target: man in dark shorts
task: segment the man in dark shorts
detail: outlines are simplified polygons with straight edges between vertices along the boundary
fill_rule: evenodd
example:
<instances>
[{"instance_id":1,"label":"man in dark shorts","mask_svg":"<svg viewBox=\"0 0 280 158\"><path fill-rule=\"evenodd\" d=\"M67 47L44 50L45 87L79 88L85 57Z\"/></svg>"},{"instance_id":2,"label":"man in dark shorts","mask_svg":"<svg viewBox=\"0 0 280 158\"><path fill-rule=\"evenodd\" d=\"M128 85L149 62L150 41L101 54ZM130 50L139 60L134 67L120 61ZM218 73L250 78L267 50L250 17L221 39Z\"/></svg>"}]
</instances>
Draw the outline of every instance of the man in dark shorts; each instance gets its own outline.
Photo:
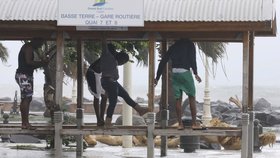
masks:
<instances>
[{"instance_id":1,"label":"man in dark shorts","mask_svg":"<svg viewBox=\"0 0 280 158\"><path fill-rule=\"evenodd\" d=\"M181 106L182 102L182 93L185 92L188 96L189 100L192 119L192 129L202 129L202 125L196 121L196 106L195 91L195 87L193 78L192 73L193 72L195 79L199 82L201 82L201 78L199 77L197 73L196 54L196 50L194 44L191 40L187 39L180 39L174 43L163 57L158 66L157 75L155 79L155 85L157 85L159 79L167 62L171 59L172 65L172 84L174 92L174 96L176 100L176 107L177 119L179 124L178 126L178 130L185 129L181 119L182 115L182 110Z\"/></svg>"},{"instance_id":2,"label":"man in dark shorts","mask_svg":"<svg viewBox=\"0 0 280 158\"><path fill-rule=\"evenodd\" d=\"M38 61L34 60L34 54L36 49L40 48L43 44L43 39L39 38L34 38L29 42L24 44L21 48L18 57L18 67L16 71L15 78L15 79L18 84L20 88L21 94L21 99L20 108L22 123L22 129L28 129L32 130L35 129L29 122L29 112L30 102L32 101L33 91L33 74L34 70L40 67L46 66L48 64L49 60L48 58Z\"/></svg>"},{"instance_id":3,"label":"man in dark shorts","mask_svg":"<svg viewBox=\"0 0 280 158\"><path fill-rule=\"evenodd\" d=\"M108 95L109 103L107 110L107 112L105 122L105 127L109 127L112 126L111 121L112 123L112 118L116 104L117 104L117 97L119 96L123 98L127 104L136 110L139 114L141 116L148 112L148 108L146 108L142 107L138 104L131 98L127 92L117 81L119 77L118 70L117 66L125 64L129 59L129 55L124 52L117 53L115 46L112 44L106 44L106 41L102 41L102 50L103 50L100 60L101 58L101 69L102 75L101 82L102 86L105 90L107 95Z\"/></svg>"},{"instance_id":4,"label":"man in dark shorts","mask_svg":"<svg viewBox=\"0 0 280 158\"><path fill-rule=\"evenodd\" d=\"M88 88L90 92L94 97L93 104L96 115L97 121L97 126L104 126L104 115L106 107L107 97L104 90L101 85L101 77L100 62L100 58L90 65L86 73L86 79L88 84ZM101 96L101 102L99 106L99 100Z\"/></svg>"}]
</instances>

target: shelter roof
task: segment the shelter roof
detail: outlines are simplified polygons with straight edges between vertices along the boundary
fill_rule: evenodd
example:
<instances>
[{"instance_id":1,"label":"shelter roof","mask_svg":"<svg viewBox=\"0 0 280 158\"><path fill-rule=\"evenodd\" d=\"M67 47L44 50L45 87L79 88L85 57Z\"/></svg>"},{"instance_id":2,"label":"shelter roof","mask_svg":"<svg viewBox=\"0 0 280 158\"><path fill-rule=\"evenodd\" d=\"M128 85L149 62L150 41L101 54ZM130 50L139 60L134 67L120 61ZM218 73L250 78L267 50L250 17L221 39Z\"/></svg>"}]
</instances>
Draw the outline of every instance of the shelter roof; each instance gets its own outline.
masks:
<instances>
[{"instance_id":1,"label":"shelter roof","mask_svg":"<svg viewBox=\"0 0 280 158\"><path fill-rule=\"evenodd\" d=\"M172 38L180 36L186 36L204 40L217 40L230 41L241 40L238 35L243 31L254 31L257 36L276 36L275 0L144 0L144 17L145 27L129 27L127 30L114 32L115 36L111 38L142 38L146 32L157 32L161 37L168 38ZM94 35L98 37L97 31L88 32L83 34L83 31L77 31L76 27L65 27L57 26L56 22L58 18L58 0L0 0L0 29L5 32L2 37L0 33L0 39L7 38L29 38L20 31L26 31L33 36L37 35L39 29L43 36L50 38L54 31L61 30L65 31L73 38L85 37ZM18 37L16 37L15 32L18 32ZM10 31L14 32L9 35Z\"/></svg>"}]
</instances>

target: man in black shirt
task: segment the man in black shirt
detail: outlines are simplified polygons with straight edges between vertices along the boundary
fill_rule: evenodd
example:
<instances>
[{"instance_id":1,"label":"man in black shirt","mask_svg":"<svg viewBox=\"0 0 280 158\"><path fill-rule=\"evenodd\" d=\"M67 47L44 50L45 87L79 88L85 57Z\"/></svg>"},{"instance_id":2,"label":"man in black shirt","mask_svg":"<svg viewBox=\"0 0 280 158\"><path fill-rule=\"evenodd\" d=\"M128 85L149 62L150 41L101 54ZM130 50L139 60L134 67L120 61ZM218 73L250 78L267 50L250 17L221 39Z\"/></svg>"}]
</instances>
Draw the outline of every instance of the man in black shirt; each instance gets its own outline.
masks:
<instances>
[{"instance_id":1,"label":"man in black shirt","mask_svg":"<svg viewBox=\"0 0 280 158\"><path fill-rule=\"evenodd\" d=\"M117 104L117 97L119 96L123 98L127 104L136 110L139 114L141 116L148 112L148 108L146 108L142 107L138 104L131 98L127 92L117 81L119 77L118 70L117 66L125 64L129 59L129 55L124 52L122 52L118 53L115 48L113 44L108 44L108 46L104 40L103 43L102 49L103 51L100 59L101 61L101 69L102 75L101 82L102 86L105 90L108 96L109 102L105 122L105 127L109 127L112 126L111 121L112 123L112 118L116 104Z\"/></svg>"},{"instance_id":2,"label":"man in black shirt","mask_svg":"<svg viewBox=\"0 0 280 158\"><path fill-rule=\"evenodd\" d=\"M21 48L18 57L18 67L16 71L15 78L15 79L18 84L20 88L21 94L21 99L20 108L22 123L22 129L28 129L32 130L36 129L29 123L29 112L30 102L32 101L33 91L33 74L34 70L40 67L46 66L48 64L49 60L48 58L42 59L44 60L38 61L34 60L34 54L36 49L40 48L43 44L43 39L39 38L34 38L29 42L24 44Z\"/></svg>"},{"instance_id":3,"label":"man in black shirt","mask_svg":"<svg viewBox=\"0 0 280 158\"><path fill-rule=\"evenodd\" d=\"M199 82L201 82L201 78L199 77L197 73L196 54L196 50L193 42L188 39L180 39L174 43L163 57L158 66L157 75L155 79L155 85L157 85L159 79L167 62L171 59L172 65L172 84L176 101L176 109L178 124L179 122L178 129L180 130L185 129L181 119L182 115L182 110L181 106L182 102L182 92L184 92L188 95L190 106L191 113L192 117L192 128L197 129L202 128L200 124L196 122L196 109L195 88L194 81L192 75L192 71L195 76L195 79Z\"/></svg>"}]
</instances>

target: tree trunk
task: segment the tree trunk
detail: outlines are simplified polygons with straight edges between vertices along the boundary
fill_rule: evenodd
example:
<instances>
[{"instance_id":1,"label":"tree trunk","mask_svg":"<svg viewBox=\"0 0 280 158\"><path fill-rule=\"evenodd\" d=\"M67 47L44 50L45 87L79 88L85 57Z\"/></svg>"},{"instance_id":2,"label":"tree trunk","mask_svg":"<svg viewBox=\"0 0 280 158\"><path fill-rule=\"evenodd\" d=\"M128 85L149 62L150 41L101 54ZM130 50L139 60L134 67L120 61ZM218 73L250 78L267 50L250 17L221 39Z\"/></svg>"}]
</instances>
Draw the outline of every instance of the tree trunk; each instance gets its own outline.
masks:
<instances>
[{"instance_id":1,"label":"tree trunk","mask_svg":"<svg viewBox=\"0 0 280 158\"><path fill-rule=\"evenodd\" d=\"M46 107L44 114L45 117L51 117L52 122L53 121L53 117L54 111L60 110L60 109L55 103L55 88L56 86L55 81L56 75L55 77L56 65L56 58L54 54L56 53L54 50L49 53L52 54L50 58L51 59L48 65L48 66L43 67L45 76L44 92L44 99Z\"/></svg>"}]
</instances>

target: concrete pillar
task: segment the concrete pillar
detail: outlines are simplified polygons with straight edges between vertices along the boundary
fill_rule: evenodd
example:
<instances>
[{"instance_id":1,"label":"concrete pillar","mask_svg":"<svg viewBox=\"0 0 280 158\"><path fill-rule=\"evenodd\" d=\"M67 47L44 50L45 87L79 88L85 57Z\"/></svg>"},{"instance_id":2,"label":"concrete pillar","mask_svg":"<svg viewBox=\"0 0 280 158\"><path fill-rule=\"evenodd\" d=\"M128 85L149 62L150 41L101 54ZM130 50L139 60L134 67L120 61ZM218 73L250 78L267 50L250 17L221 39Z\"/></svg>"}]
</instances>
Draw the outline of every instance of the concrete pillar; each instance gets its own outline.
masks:
<instances>
[{"instance_id":1,"label":"concrete pillar","mask_svg":"<svg viewBox=\"0 0 280 158\"><path fill-rule=\"evenodd\" d=\"M211 100L210 96L209 83L209 66L207 57L205 54L205 83L204 96L203 113L202 120L204 125L209 125L212 118L211 111L211 106L210 102Z\"/></svg>"},{"instance_id":2,"label":"concrete pillar","mask_svg":"<svg viewBox=\"0 0 280 158\"><path fill-rule=\"evenodd\" d=\"M132 86L131 77L132 67L130 62L129 62L125 64L123 68L123 86L130 95L132 92ZM123 117L122 116L123 120L122 120L123 125L128 126L132 126L132 108L123 101L122 113ZM132 143L132 136L122 136L123 140L122 145L124 148L131 148L133 144ZM131 55L129 55L129 58L131 58Z\"/></svg>"}]
</instances>

